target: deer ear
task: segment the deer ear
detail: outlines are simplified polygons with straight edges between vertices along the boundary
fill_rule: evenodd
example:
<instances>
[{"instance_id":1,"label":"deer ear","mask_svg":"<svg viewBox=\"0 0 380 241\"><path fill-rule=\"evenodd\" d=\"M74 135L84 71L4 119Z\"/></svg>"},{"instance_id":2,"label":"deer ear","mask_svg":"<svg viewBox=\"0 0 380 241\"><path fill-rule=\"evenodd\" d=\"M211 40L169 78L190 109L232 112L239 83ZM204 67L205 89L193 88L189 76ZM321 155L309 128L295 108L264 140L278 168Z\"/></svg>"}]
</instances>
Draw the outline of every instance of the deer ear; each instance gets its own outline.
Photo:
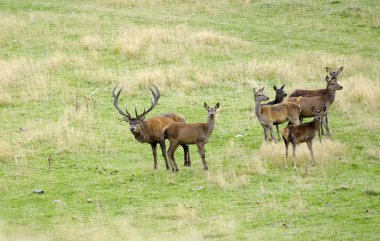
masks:
<instances>
[{"instance_id":1,"label":"deer ear","mask_svg":"<svg viewBox=\"0 0 380 241\"><path fill-rule=\"evenodd\" d=\"M285 84L279 89L282 89L283 91Z\"/></svg>"},{"instance_id":2,"label":"deer ear","mask_svg":"<svg viewBox=\"0 0 380 241\"><path fill-rule=\"evenodd\" d=\"M339 68L337 72L338 72L338 75L342 70L343 72L344 67L345 66L343 66Z\"/></svg>"},{"instance_id":3,"label":"deer ear","mask_svg":"<svg viewBox=\"0 0 380 241\"><path fill-rule=\"evenodd\" d=\"M326 105L323 105L322 110L324 112L326 112L327 108Z\"/></svg>"},{"instance_id":4,"label":"deer ear","mask_svg":"<svg viewBox=\"0 0 380 241\"><path fill-rule=\"evenodd\" d=\"M256 88L253 88L253 93L256 93Z\"/></svg>"},{"instance_id":5,"label":"deer ear","mask_svg":"<svg viewBox=\"0 0 380 241\"><path fill-rule=\"evenodd\" d=\"M216 109L218 109L220 105L219 101L215 106Z\"/></svg>"},{"instance_id":6,"label":"deer ear","mask_svg":"<svg viewBox=\"0 0 380 241\"><path fill-rule=\"evenodd\" d=\"M311 108L311 110L314 114L315 110L315 109L313 105Z\"/></svg>"},{"instance_id":7,"label":"deer ear","mask_svg":"<svg viewBox=\"0 0 380 241\"><path fill-rule=\"evenodd\" d=\"M273 87L276 92L277 88L275 84Z\"/></svg>"},{"instance_id":8,"label":"deer ear","mask_svg":"<svg viewBox=\"0 0 380 241\"><path fill-rule=\"evenodd\" d=\"M260 89L259 92L263 92L265 88L266 87L264 87Z\"/></svg>"},{"instance_id":9,"label":"deer ear","mask_svg":"<svg viewBox=\"0 0 380 241\"><path fill-rule=\"evenodd\" d=\"M123 120L127 122L129 122L129 118L127 117L123 117Z\"/></svg>"},{"instance_id":10,"label":"deer ear","mask_svg":"<svg viewBox=\"0 0 380 241\"><path fill-rule=\"evenodd\" d=\"M328 67L326 67L326 71L327 73L331 73L330 68Z\"/></svg>"},{"instance_id":11,"label":"deer ear","mask_svg":"<svg viewBox=\"0 0 380 241\"><path fill-rule=\"evenodd\" d=\"M204 106L208 111L209 107L206 102L204 102Z\"/></svg>"},{"instance_id":12,"label":"deer ear","mask_svg":"<svg viewBox=\"0 0 380 241\"><path fill-rule=\"evenodd\" d=\"M328 81L329 80L329 76L326 76L325 79L325 81Z\"/></svg>"}]
</instances>

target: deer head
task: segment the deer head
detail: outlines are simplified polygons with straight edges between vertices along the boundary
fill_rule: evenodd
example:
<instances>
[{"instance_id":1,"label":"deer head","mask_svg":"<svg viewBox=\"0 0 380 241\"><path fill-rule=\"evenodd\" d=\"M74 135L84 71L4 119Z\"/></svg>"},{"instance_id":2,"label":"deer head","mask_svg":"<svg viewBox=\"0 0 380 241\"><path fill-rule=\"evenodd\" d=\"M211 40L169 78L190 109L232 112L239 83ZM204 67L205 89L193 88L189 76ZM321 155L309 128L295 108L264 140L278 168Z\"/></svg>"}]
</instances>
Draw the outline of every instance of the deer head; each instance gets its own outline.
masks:
<instances>
[{"instance_id":1,"label":"deer head","mask_svg":"<svg viewBox=\"0 0 380 241\"><path fill-rule=\"evenodd\" d=\"M285 83L282 87L278 88L277 89L276 85L273 86L276 93L276 99L281 99L281 100L285 98L287 95L287 94L284 90Z\"/></svg>"},{"instance_id":2,"label":"deer head","mask_svg":"<svg viewBox=\"0 0 380 241\"><path fill-rule=\"evenodd\" d=\"M339 90L343 89L343 86L339 85L337 82L337 78L331 78L331 76L326 76L325 81L326 79L327 84L327 88L330 90Z\"/></svg>"},{"instance_id":3,"label":"deer head","mask_svg":"<svg viewBox=\"0 0 380 241\"><path fill-rule=\"evenodd\" d=\"M134 135L142 133L141 132L141 125L145 119L145 115L149 113L156 105L158 102L159 97L160 99L160 93L158 87L154 84L155 92L152 87L148 86L149 89L154 97L153 100L151 98L151 105L148 110L144 110L142 114L138 114L135 106L135 113L136 117L132 118L126 107L125 113L119 106L118 103L118 99L121 92L124 86L120 88L118 92L115 95L115 91L117 87L116 85L114 89L113 88L114 105L118 112L122 115L124 120L129 123L130 129L130 130Z\"/></svg>"},{"instance_id":4,"label":"deer head","mask_svg":"<svg viewBox=\"0 0 380 241\"><path fill-rule=\"evenodd\" d=\"M263 92L265 87L264 87L260 89L256 92L256 88L253 89L254 99L254 100L259 102L264 101L266 101L270 99L266 96L265 96Z\"/></svg>"},{"instance_id":5,"label":"deer head","mask_svg":"<svg viewBox=\"0 0 380 241\"><path fill-rule=\"evenodd\" d=\"M321 120L324 115L326 115L327 106L326 108L325 104L322 108L323 109L318 110L320 109L315 109L313 105L313 107L311 107L312 112L313 110L314 115L314 119L318 121L322 121Z\"/></svg>"},{"instance_id":6,"label":"deer head","mask_svg":"<svg viewBox=\"0 0 380 241\"><path fill-rule=\"evenodd\" d=\"M217 111L220 105L219 102L214 106L216 107L210 107L206 104L208 103L204 103L204 106L205 108L208 112L208 118L213 119L215 118Z\"/></svg>"}]
</instances>

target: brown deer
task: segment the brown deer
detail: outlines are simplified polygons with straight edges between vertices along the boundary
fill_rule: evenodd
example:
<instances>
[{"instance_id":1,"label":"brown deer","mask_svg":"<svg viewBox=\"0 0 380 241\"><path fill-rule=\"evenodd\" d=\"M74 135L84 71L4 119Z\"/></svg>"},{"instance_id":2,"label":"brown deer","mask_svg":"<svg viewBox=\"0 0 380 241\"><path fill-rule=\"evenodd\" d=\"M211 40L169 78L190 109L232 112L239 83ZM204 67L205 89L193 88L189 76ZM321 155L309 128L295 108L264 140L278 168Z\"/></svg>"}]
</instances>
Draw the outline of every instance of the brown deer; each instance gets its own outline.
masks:
<instances>
[{"instance_id":1,"label":"brown deer","mask_svg":"<svg viewBox=\"0 0 380 241\"><path fill-rule=\"evenodd\" d=\"M293 148L293 166L295 170L297 168L296 163L296 145L301 143L306 142L312 158L313 164L314 166L316 163L313 154L313 140L315 136L317 131L319 130L321 125L321 121L326 110L326 105L321 109L316 109L312 106L311 108L314 114L314 120L308 123L303 123L297 126L293 125L289 125L283 130L282 135L285 144L286 154L286 163L285 168L288 169L288 151L289 143L291 143Z\"/></svg>"},{"instance_id":2,"label":"brown deer","mask_svg":"<svg viewBox=\"0 0 380 241\"><path fill-rule=\"evenodd\" d=\"M333 82L337 83L339 74L343 71L344 66L343 66L334 71L330 71L332 70L328 67L326 67L326 71L329 75L330 79L326 79L327 85L325 89L305 90L301 90L297 89L288 97L297 97L301 96L306 97L311 97L324 95L328 92L329 84L330 86ZM328 127L328 115L326 114L324 117ZM322 135L324 134L323 132L323 128L321 128Z\"/></svg>"},{"instance_id":3,"label":"brown deer","mask_svg":"<svg viewBox=\"0 0 380 241\"><path fill-rule=\"evenodd\" d=\"M179 171L178 167L175 161L174 155L178 145L183 144L196 144L198 148L198 151L201 157L202 161L203 170L208 170L208 167L206 163L204 145L206 144L215 127L215 119L217 111L220 105L219 102L213 107L209 107L205 102L204 105L208 113L207 119L207 123L194 123L192 124L176 122L171 123L165 130L165 136L170 140L170 145L168 150L168 154L171 162L172 171Z\"/></svg>"},{"instance_id":4,"label":"brown deer","mask_svg":"<svg viewBox=\"0 0 380 241\"><path fill-rule=\"evenodd\" d=\"M337 90L341 90L344 88L335 81L331 81L330 77L326 75L326 81L328 82L327 89L327 90L323 92L324 93L318 96L306 97L302 97L300 101L301 112L300 116L301 118L312 117L314 116L314 112L312 111L311 107L313 107L317 109L322 109L323 106L326 106L326 114L328 113L329 107L334 101L335 99L335 93ZM322 120L323 127L326 129L327 135L331 140L331 134L329 129L328 124L327 118L324 117ZM286 101L291 102L295 102L300 97L291 97Z\"/></svg>"},{"instance_id":5,"label":"brown deer","mask_svg":"<svg viewBox=\"0 0 380 241\"><path fill-rule=\"evenodd\" d=\"M341 67L335 71L331 71L329 67L326 67L326 72L330 73L329 74L329 78L325 78L326 82L327 85L325 89L305 90L296 89L295 91L290 94L289 98L294 97L298 97L300 96L305 97L309 97L320 96L326 94L328 91L329 84L330 84L333 82L337 83L338 77L338 75L342 72L344 67L343 66Z\"/></svg>"},{"instance_id":6,"label":"brown deer","mask_svg":"<svg viewBox=\"0 0 380 241\"><path fill-rule=\"evenodd\" d=\"M263 94L264 87L257 91L254 87L253 91L255 103L255 113L258 120L264 129L265 141L268 141L268 131L270 132L271 138L270 140L276 141L273 134L273 125L277 124L281 124L287 121L289 121L297 126L300 122L299 117L301 111L300 107L298 103L283 103L267 106L262 106L261 103L263 101L267 101L269 98Z\"/></svg>"},{"instance_id":7,"label":"brown deer","mask_svg":"<svg viewBox=\"0 0 380 241\"><path fill-rule=\"evenodd\" d=\"M154 98L151 102L151 106L148 110L144 110L142 114L137 114L137 110L135 107L135 111L136 117L134 118L132 117L126 108L125 112L119 107L118 103L118 99L122 90L124 86L116 93L115 92L117 86L113 89L114 105L118 112L123 116L125 121L129 123L130 129L136 140L142 143L149 143L152 149L154 160L154 169L157 169L157 152L156 150L157 144L160 144L162 154L165 160L167 171L170 168L167 160L165 140L164 131L165 127L171 123L176 122L184 123L185 119L181 116L174 113L164 114L145 120L145 115L149 113L156 105L160 97L160 93L158 87L154 84L155 91L149 86L148 86ZM181 144L184 150L184 162L185 166L190 166L191 164L189 151L189 147L185 144Z\"/></svg>"},{"instance_id":8,"label":"brown deer","mask_svg":"<svg viewBox=\"0 0 380 241\"><path fill-rule=\"evenodd\" d=\"M275 98L275 100L268 102L264 104L262 104L262 106L266 106L271 105L282 103L284 99L287 95L287 94L284 90L285 83L282 87L278 88L277 89L276 85L273 86L276 93ZM280 141L279 125L278 124L274 124L276 127L278 137L278 141Z\"/></svg>"}]
</instances>

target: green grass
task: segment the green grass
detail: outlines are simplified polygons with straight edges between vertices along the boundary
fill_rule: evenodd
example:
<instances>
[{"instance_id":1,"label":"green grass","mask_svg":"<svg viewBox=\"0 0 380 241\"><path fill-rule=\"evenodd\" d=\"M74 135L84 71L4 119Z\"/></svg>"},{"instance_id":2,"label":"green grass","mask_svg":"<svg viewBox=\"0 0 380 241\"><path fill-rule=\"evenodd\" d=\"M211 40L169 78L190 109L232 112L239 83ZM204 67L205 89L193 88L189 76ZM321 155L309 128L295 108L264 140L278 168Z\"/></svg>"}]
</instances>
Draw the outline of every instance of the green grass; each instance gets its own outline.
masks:
<instances>
[{"instance_id":1,"label":"green grass","mask_svg":"<svg viewBox=\"0 0 380 241\"><path fill-rule=\"evenodd\" d=\"M310 1L294 0L272 1L125 1L121 0L99 1L0 1L0 171L0 240L337 240L376 240L380 235L379 166L380 96L380 5L375 1ZM296 170L284 170L284 144L263 145L263 131L254 114L252 88L266 86L265 93L273 98L272 86L286 84L285 90L290 94L294 89L324 88L325 66L335 69L345 65L339 81L345 88L337 93L336 100L329 115L334 142L316 143L316 168L308 165L309 158L305 145L298 147L300 168ZM121 106L136 107L141 110L149 104L147 84L157 83L162 94L158 105L147 117L173 111L184 116L188 122L203 122L206 118L203 102L213 105L217 102L222 103L215 130L206 146L206 158L210 171L202 172L200 158L195 147L191 146L192 168L183 167L182 149L176 153L180 171L174 174L165 170L163 158L159 155L159 170L154 170L150 145L136 142L113 105L111 92L114 86L121 83L127 85L120 99ZM46 193L39 195L31 192L42 188ZM53 159L49 169L48 162L49 155Z\"/></svg>"}]
</instances>

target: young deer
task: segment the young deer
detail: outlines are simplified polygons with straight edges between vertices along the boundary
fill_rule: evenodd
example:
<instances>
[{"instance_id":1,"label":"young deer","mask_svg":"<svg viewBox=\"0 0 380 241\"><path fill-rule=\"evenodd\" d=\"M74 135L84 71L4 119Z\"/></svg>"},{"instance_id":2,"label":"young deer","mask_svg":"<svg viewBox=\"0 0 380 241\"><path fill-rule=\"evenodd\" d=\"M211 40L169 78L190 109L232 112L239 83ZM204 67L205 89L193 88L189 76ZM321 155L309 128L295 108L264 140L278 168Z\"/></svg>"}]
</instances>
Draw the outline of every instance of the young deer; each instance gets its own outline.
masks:
<instances>
[{"instance_id":1,"label":"young deer","mask_svg":"<svg viewBox=\"0 0 380 241\"><path fill-rule=\"evenodd\" d=\"M204 146L207 142L214 129L215 125L215 119L217 111L220 105L219 106L219 102L213 107L209 107L205 102L204 105L208 113L207 119L207 123L196 123L192 124L175 122L170 124L165 131L165 137L169 139L170 145L168 150L168 154L171 166L173 171L179 171L178 167L175 161L174 155L178 145L183 144L196 144L200 155L202 160L203 170L208 170L205 158L205 153Z\"/></svg>"},{"instance_id":2,"label":"young deer","mask_svg":"<svg viewBox=\"0 0 380 241\"><path fill-rule=\"evenodd\" d=\"M277 88L276 85L273 86L276 93L275 98L275 100L268 102L264 104L261 105L263 106L273 105L277 104L282 103L284 99L287 95L287 94L284 90L285 83L281 88ZM280 141L279 125L277 124L275 124L277 132L278 137L278 141Z\"/></svg>"},{"instance_id":3,"label":"young deer","mask_svg":"<svg viewBox=\"0 0 380 241\"><path fill-rule=\"evenodd\" d=\"M342 72L344 67L343 66L334 71L330 71L332 70L328 67L326 67L326 71L329 75L329 79L326 79L326 81L327 85L325 89L305 90L296 89L289 97L300 97L298 96L306 97L310 97L319 96L327 94L329 86L330 85L334 82L337 83L339 74ZM327 113L325 117L324 117L328 127L328 117ZM322 135L324 134L323 132L323 128L321 128Z\"/></svg>"},{"instance_id":4,"label":"young deer","mask_svg":"<svg viewBox=\"0 0 380 241\"><path fill-rule=\"evenodd\" d=\"M341 90L344 88L335 81L331 81L330 77L326 75L326 80L328 84L327 89L322 95L309 97L302 97L301 101L300 102L301 112L300 117L304 118L307 117L312 117L314 116L314 112L312 111L311 107L313 107L317 109L322 109L324 105L326 108L326 114L328 113L329 107L334 101L335 99L335 93L337 90ZM326 130L327 134L327 135L331 140L331 134L329 129L328 124L327 118L323 117L322 122L323 125ZM291 97L286 101L291 102L295 102L300 97Z\"/></svg>"},{"instance_id":5,"label":"young deer","mask_svg":"<svg viewBox=\"0 0 380 241\"><path fill-rule=\"evenodd\" d=\"M261 103L263 101L267 101L269 98L263 94L264 87L257 91L254 87L253 91L255 103L255 113L259 122L260 122L264 129L265 141L268 141L268 131L270 131L271 139L272 140L276 141L273 134L273 125L277 124L281 124L288 121L296 125L300 124L299 117L301 110L299 103L283 103L267 106L262 106Z\"/></svg>"},{"instance_id":6,"label":"young deer","mask_svg":"<svg viewBox=\"0 0 380 241\"><path fill-rule=\"evenodd\" d=\"M296 145L301 143L306 142L312 158L313 164L314 166L316 163L313 154L313 147L312 147L314 136L315 138L316 133L320 128L321 124L321 120L326 112L326 105L321 109L316 109L312 106L311 108L314 114L314 121L307 123L303 123L297 126L293 125L289 125L283 130L282 135L285 144L286 154L286 163L285 168L288 169L288 147L291 142L293 149L293 165L294 169L297 169L295 160L296 156Z\"/></svg>"},{"instance_id":7,"label":"young deer","mask_svg":"<svg viewBox=\"0 0 380 241\"><path fill-rule=\"evenodd\" d=\"M119 106L118 99L123 88L122 86L116 94L115 92L117 86L113 89L114 105L118 112L122 115L124 120L129 123L131 133L134 135L135 139L141 143L149 143L151 146L154 159L154 169L157 169L157 144L160 144L162 154L165 160L167 170L169 170L168 160L166 154L166 149L164 131L165 127L171 123L175 122L179 122L184 123L185 119L181 116L177 114L173 113L164 114L154 117L145 120L145 115L149 113L156 105L160 97L160 93L158 88L154 84L155 91L149 86L148 86L154 98L151 103L151 107L147 110L144 109L143 113L139 115L135 107L135 111L136 116L135 118L131 116L126 108L125 113ZM185 166L190 166L191 164L189 151L189 147L187 145L181 144L184 150L184 160Z\"/></svg>"}]
</instances>

